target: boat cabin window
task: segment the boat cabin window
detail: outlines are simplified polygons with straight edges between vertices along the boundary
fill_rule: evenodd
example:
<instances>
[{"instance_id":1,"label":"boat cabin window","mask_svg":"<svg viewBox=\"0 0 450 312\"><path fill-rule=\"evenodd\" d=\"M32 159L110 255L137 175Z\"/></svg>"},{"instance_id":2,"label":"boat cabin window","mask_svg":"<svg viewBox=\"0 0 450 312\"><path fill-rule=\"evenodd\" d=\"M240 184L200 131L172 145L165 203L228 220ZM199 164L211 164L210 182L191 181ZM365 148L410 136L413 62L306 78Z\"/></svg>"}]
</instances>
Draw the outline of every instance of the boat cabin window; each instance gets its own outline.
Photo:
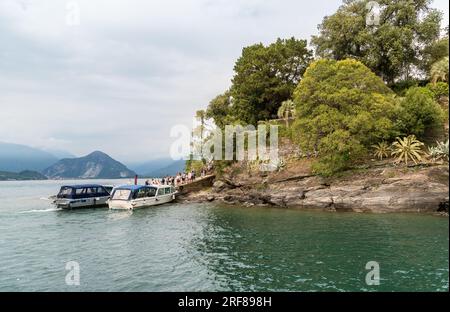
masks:
<instances>
[{"instance_id":1,"label":"boat cabin window","mask_svg":"<svg viewBox=\"0 0 450 312\"><path fill-rule=\"evenodd\" d=\"M120 189L116 189L113 193L112 198L112 200L128 200L130 196L131 192L131 190Z\"/></svg>"},{"instance_id":2,"label":"boat cabin window","mask_svg":"<svg viewBox=\"0 0 450 312\"><path fill-rule=\"evenodd\" d=\"M170 194L171 192L171 188L170 187L166 187L165 190L165 194Z\"/></svg>"},{"instance_id":3,"label":"boat cabin window","mask_svg":"<svg viewBox=\"0 0 450 312\"><path fill-rule=\"evenodd\" d=\"M97 188L86 188L85 191L86 189L86 194L89 195L93 195L97 194Z\"/></svg>"},{"instance_id":4,"label":"boat cabin window","mask_svg":"<svg viewBox=\"0 0 450 312\"><path fill-rule=\"evenodd\" d=\"M148 192L147 197L154 197L156 194L157 189L155 188L148 188Z\"/></svg>"},{"instance_id":5,"label":"boat cabin window","mask_svg":"<svg viewBox=\"0 0 450 312\"><path fill-rule=\"evenodd\" d=\"M81 187L67 186L63 186L57 196L59 198L86 198L100 196L109 196L109 193L101 186L93 186Z\"/></svg>"},{"instance_id":6,"label":"boat cabin window","mask_svg":"<svg viewBox=\"0 0 450 312\"><path fill-rule=\"evenodd\" d=\"M133 195L133 199L145 198L150 197L154 197L156 193L156 188L150 187L143 187L145 188L141 188L134 193Z\"/></svg>"},{"instance_id":7,"label":"boat cabin window","mask_svg":"<svg viewBox=\"0 0 450 312\"><path fill-rule=\"evenodd\" d=\"M148 189L146 188L142 188L138 190L135 193L133 198L136 199L144 198L148 197L147 195L148 193Z\"/></svg>"},{"instance_id":8,"label":"boat cabin window","mask_svg":"<svg viewBox=\"0 0 450 312\"><path fill-rule=\"evenodd\" d=\"M165 194L165 192L164 188L160 188L159 190L158 188L158 192L157 195L160 196Z\"/></svg>"}]
</instances>

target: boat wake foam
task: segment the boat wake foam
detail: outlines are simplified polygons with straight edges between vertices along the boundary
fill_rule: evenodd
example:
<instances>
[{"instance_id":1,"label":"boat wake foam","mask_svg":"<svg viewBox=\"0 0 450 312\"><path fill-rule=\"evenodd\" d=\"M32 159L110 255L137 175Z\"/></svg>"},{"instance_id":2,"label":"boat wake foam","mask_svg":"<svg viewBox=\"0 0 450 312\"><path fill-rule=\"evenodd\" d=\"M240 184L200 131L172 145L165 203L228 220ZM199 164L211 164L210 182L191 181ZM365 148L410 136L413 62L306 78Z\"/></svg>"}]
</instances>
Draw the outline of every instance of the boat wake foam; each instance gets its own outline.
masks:
<instances>
[{"instance_id":1,"label":"boat wake foam","mask_svg":"<svg viewBox=\"0 0 450 312\"><path fill-rule=\"evenodd\" d=\"M61 208L50 208L48 209L37 209L24 211L18 212L22 214L23 213L30 213L47 212L51 212L64 210Z\"/></svg>"}]
</instances>

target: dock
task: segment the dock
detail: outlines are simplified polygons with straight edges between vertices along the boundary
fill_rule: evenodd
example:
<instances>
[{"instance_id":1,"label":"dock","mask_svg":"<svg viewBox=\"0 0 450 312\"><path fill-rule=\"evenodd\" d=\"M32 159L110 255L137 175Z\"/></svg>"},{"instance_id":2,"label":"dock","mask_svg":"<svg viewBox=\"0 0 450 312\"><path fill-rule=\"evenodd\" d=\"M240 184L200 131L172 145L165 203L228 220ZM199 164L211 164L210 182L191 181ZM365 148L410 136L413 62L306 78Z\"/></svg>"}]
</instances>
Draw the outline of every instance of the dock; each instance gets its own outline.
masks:
<instances>
[{"instance_id":1,"label":"dock","mask_svg":"<svg viewBox=\"0 0 450 312\"><path fill-rule=\"evenodd\" d=\"M198 178L191 182L186 183L181 185L177 185L176 188L179 193L179 194L183 195L192 192L196 192L208 187L212 187L215 177L214 173L210 175L207 175L203 177Z\"/></svg>"}]
</instances>

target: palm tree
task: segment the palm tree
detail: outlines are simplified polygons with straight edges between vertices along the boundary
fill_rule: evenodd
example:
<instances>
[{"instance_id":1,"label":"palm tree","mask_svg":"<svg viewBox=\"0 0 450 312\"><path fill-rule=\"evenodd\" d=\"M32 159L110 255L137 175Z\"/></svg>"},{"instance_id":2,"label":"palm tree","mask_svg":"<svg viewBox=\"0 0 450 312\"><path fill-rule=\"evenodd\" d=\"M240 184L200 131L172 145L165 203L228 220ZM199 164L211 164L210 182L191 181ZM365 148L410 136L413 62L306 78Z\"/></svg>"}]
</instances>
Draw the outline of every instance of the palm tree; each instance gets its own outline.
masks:
<instances>
[{"instance_id":1,"label":"palm tree","mask_svg":"<svg viewBox=\"0 0 450 312\"><path fill-rule=\"evenodd\" d=\"M197 110L195 116L196 120L200 123L199 126L193 129L191 135L191 151L195 150L194 149L202 155L203 155L203 149L204 141L206 126L206 112L203 110ZM197 140L194 139L197 138Z\"/></svg>"},{"instance_id":2,"label":"palm tree","mask_svg":"<svg viewBox=\"0 0 450 312\"><path fill-rule=\"evenodd\" d=\"M396 162L399 163L404 161L407 166L410 158L415 164L423 160L422 156L425 154L422 150L423 143L416 139L415 135L411 135L403 138L399 138L392 144L393 150L391 155L397 157Z\"/></svg>"},{"instance_id":3,"label":"palm tree","mask_svg":"<svg viewBox=\"0 0 450 312\"><path fill-rule=\"evenodd\" d=\"M278 110L278 117L285 120L287 129L289 126L289 117L294 117L295 115L295 105L293 101L291 100L287 100L283 102L282 103Z\"/></svg>"},{"instance_id":4,"label":"palm tree","mask_svg":"<svg viewBox=\"0 0 450 312\"><path fill-rule=\"evenodd\" d=\"M449 57L445 57L440 60L434 63L431 68L430 73L432 83L434 84L439 81L448 82L449 62Z\"/></svg>"},{"instance_id":5,"label":"palm tree","mask_svg":"<svg viewBox=\"0 0 450 312\"><path fill-rule=\"evenodd\" d=\"M389 155L391 151L391 149L387 142L384 141L372 146L374 149L374 155L381 160L386 157L386 159Z\"/></svg>"},{"instance_id":6,"label":"palm tree","mask_svg":"<svg viewBox=\"0 0 450 312\"><path fill-rule=\"evenodd\" d=\"M203 142L203 136L205 128L206 118L206 114L205 110L199 110L197 111L196 112L196 118L200 123L199 130L200 134L200 138Z\"/></svg>"}]
</instances>

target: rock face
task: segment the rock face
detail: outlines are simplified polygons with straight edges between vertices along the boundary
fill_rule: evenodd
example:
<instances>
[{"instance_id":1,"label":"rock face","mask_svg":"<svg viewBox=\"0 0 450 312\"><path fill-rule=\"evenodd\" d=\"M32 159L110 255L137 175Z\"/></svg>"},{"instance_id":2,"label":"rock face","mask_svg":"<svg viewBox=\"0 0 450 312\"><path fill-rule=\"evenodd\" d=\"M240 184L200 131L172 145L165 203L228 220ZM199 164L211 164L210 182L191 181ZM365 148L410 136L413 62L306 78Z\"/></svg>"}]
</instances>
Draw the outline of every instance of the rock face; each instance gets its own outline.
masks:
<instances>
[{"instance_id":1,"label":"rock face","mask_svg":"<svg viewBox=\"0 0 450 312\"><path fill-rule=\"evenodd\" d=\"M335 211L374 212L434 212L448 208L449 194L449 167L444 165L428 167L404 168L388 168L367 169L363 172L350 174L346 177L326 181L319 177L307 175L281 181L274 180L259 184L253 180L247 181L240 176L240 187L226 187L230 184L223 181L216 181L213 188L209 191L189 195L188 199L192 201L218 201L231 204L241 204L249 206L257 205Z\"/></svg>"},{"instance_id":2,"label":"rock face","mask_svg":"<svg viewBox=\"0 0 450 312\"><path fill-rule=\"evenodd\" d=\"M129 178L135 176L135 172L131 171L124 165L102 152L96 151L84 157L79 158L63 159L43 171L43 174L49 178L54 179L61 179L74 178L83 179L106 178Z\"/></svg>"}]
</instances>

